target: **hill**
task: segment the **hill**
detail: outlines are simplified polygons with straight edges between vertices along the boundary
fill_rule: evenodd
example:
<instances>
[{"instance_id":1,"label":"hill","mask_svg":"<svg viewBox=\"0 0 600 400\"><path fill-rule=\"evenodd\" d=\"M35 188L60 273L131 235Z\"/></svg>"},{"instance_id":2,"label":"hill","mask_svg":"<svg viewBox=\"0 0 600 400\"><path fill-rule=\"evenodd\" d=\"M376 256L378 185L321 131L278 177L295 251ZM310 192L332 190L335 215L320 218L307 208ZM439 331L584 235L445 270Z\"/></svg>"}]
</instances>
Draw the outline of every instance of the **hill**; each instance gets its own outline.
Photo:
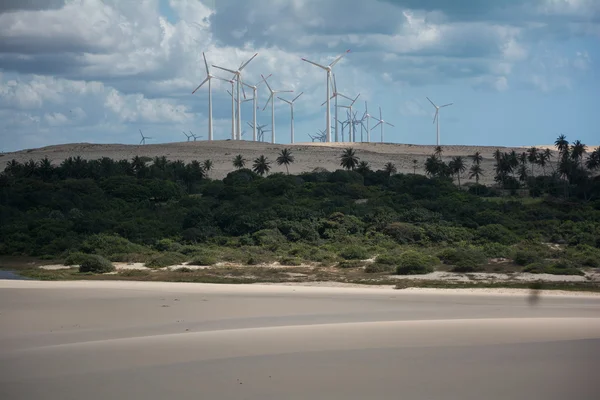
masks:
<instances>
[{"instance_id":1,"label":"hill","mask_svg":"<svg viewBox=\"0 0 600 400\"><path fill-rule=\"evenodd\" d=\"M291 148L295 158L294 164L290 165L290 173L296 174L311 171L319 167L332 171L340 168L339 156L343 148L353 147L362 161L367 161L373 169L380 169L388 162L394 163L399 173L412 173L415 165L413 160L417 160L417 173L424 173L424 163L426 158L433 153L435 146L431 145L398 144L384 143L304 143L284 145L258 142L225 140L211 142L203 141L140 145L75 143L57 145L6 153L0 159L2 164L13 159L21 163L31 160L39 161L47 156L55 166L67 158L79 156L87 160L108 157L116 160L123 159L131 159L135 156L145 156L153 158L157 156L166 156L168 160L181 160L187 163L193 160L212 160L214 164L210 176L215 179L221 179L233 170L232 159L238 154L242 154L247 160L252 160L261 155L265 156L273 162L282 148ZM497 149L507 152L514 150L520 153L525 150L521 147L481 146L449 145L443 147L443 159L447 161L454 156L468 156L478 151L483 155L482 167L485 174L480 182L485 184L493 184L493 152ZM272 172L280 171L276 165Z\"/></svg>"}]
</instances>

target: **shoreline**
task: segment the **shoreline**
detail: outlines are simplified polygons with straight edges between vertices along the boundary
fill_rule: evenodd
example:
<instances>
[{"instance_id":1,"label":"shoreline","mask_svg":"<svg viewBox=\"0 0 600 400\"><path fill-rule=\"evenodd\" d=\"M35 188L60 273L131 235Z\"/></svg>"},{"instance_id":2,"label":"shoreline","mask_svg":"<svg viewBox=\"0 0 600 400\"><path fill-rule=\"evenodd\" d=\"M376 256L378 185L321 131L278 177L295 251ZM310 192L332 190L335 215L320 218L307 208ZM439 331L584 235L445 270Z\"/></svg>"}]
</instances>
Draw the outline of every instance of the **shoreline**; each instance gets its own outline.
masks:
<instances>
[{"instance_id":1,"label":"shoreline","mask_svg":"<svg viewBox=\"0 0 600 400\"><path fill-rule=\"evenodd\" d=\"M335 282L317 282L297 283L293 282L281 283L253 283L247 284L205 283L150 281L113 280L62 280L49 281L33 280L12 280L0 279L0 289L58 289L62 288L81 289L151 290L166 291L174 290L180 293L190 293L203 292L207 293L228 292L243 294L248 293L280 294L294 292L298 294L307 293L336 294L375 294L396 295L409 294L472 295L495 296L529 296L533 295L548 297L583 297L600 299L600 293L584 291L540 290L509 288L422 288L416 287L397 289L391 285L370 285Z\"/></svg>"}]
</instances>

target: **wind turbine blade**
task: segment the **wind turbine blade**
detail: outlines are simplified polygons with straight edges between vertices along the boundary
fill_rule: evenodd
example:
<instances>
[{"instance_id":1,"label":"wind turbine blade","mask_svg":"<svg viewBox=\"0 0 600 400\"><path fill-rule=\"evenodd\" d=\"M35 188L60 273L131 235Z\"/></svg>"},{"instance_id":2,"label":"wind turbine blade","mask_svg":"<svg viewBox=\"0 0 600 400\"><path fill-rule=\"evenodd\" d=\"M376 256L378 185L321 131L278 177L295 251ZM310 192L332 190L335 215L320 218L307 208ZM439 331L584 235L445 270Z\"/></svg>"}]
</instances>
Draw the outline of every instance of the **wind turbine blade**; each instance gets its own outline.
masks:
<instances>
[{"instance_id":1,"label":"wind turbine blade","mask_svg":"<svg viewBox=\"0 0 600 400\"><path fill-rule=\"evenodd\" d=\"M203 81L202 82L197 88L193 90L192 94L193 94L203 86L210 78L208 77Z\"/></svg>"},{"instance_id":2,"label":"wind turbine blade","mask_svg":"<svg viewBox=\"0 0 600 400\"><path fill-rule=\"evenodd\" d=\"M238 72L233 70L222 67L217 66L215 65L211 65L214 67L231 73L235 75L239 74L238 73Z\"/></svg>"},{"instance_id":3,"label":"wind turbine blade","mask_svg":"<svg viewBox=\"0 0 600 400\"><path fill-rule=\"evenodd\" d=\"M204 51L202 54L203 54L204 61L206 69L207 75L210 73L208 64L206 58Z\"/></svg>"},{"instance_id":4,"label":"wind turbine blade","mask_svg":"<svg viewBox=\"0 0 600 400\"><path fill-rule=\"evenodd\" d=\"M435 107L437 108L437 106L427 97L426 97L431 104Z\"/></svg>"},{"instance_id":5,"label":"wind turbine blade","mask_svg":"<svg viewBox=\"0 0 600 400\"><path fill-rule=\"evenodd\" d=\"M268 99L264 107L263 106L263 111L265 110L269 103L272 99L273 98L273 94L271 94Z\"/></svg>"},{"instance_id":6,"label":"wind turbine blade","mask_svg":"<svg viewBox=\"0 0 600 400\"><path fill-rule=\"evenodd\" d=\"M438 116L438 111L437 108L433 119L433 122L434 124Z\"/></svg>"},{"instance_id":7,"label":"wind turbine blade","mask_svg":"<svg viewBox=\"0 0 600 400\"><path fill-rule=\"evenodd\" d=\"M242 91L242 93L245 100L246 98L246 94L244 88L244 82L240 79L239 81L241 85ZM238 78L240 78L239 75Z\"/></svg>"},{"instance_id":8,"label":"wind turbine blade","mask_svg":"<svg viewBox=\"0 0 600 400\"><path fill-rule=\"evenodd\" d=\"M140 128L139 131L141 135L143 139L143 137L144 137L142 132Z\"/></svg>"},{"instance_id":9,"label":"wind turbine blade","mask_svg":"<svg viewBox=\"0 0 600 400\"><path fill-rule=\"evenodd\" d=\"M139 144L143 144L141 143L145 140L143 139L139 142Z\"/></svg>"},{"instance_id":10,"label":"wind turbine blade","mask_svg":"<svg viewBox=\"0 0 600 400\"><path fill-rule=\"evenodd\" d=\"M262 79L260 82L255 85L257 87L262 83L263 83ZM272 74L270 74L265 78L263 77L265 80L272 76Z\"/></svg>"},{"instance_id":11,"label":"wind turbine blade","mask_svg":"<svg viewBox=\"0 0 600 400\"><path fill-rule=\"evenodd\" d=\"M298 96L297 96L291 101L292 103L296 101L303 93L302 91Z\"/></svg>"},{"instance_id":12,"label":"wind turbine blade","mask_svg":"<svg viewBox=\"0 0 600 400\"><path fill-rule=\"evenodd\" d=\"M254 126L251 122L247 122L248 125L252 128L254 128Z\"/></svg>"},{"instance_id":13,"label":"wind turbine blade","mask_svg":"<svg viewBox=\"0 0 600 400\"><path fill-rule=\"evenodd\" d=\"M213 78L217 78L216 79L230 83L233 82L229 79L221 78L222 77L213 76Z\"/></svg>"},{"instance_id":14,"label":"wind turbine blade","mask_svg":"<svg viewBox=\"0 0 600 400\"><path fill-rule=\"evenodd\" d=\"M327 102L327 100L325 101L320 105L322 106L326 104ZM330 100L334 98L335 97L337 96L335 95L334 95L330 97Z\"/></svg>"},{"instance_id":15,"label":"wind turbine blade","mask_svg":"<svg viewBox=\"0 0 600 400\"><path fill-rule=\"evenodd\" d=\"M341 93L335 93L338 95L341 97L342 97L348 100L352 101L353 99Z\"/></svg>"},{"instance_id":16,"label":"wind turbine blade","mask_svg":"<svg viewBox=\"0 0 600 400\"><path fill-rule=\"evenodd\" d=\"M328 70L327 67L324 66L314 62L306 59L304 58L302 58L302 60L309 63L314 65L327 71Z\"/></svg>"},{"instance_id":17,"label":"wind turbine blade","mask_svg":"<svg viewBox=\"0 0 600 400\"><path fill-rule=\"evenodd\" d=\"M233 96L233 95L229 90L225 91L231 96Z\"/></svg>"},{"instance_id":18,"label":"wind turbine blade","mask_svg":"<svg viewBox=\"0 0 600 400\"><path fill-rule=\"evenodd\" d=\"M390 126L395 127L394 125L388 122L385 122L386 124Z\"/></svg>"},{"instance_id":19,"label":"wind turbine blade","mask_svg":"<svg viewBox=\"0 0 600 400\"><path fill-rule=\"evenodd\" d=\"M381 107L379 107L380 121L383 120L382 116L382 112Z\"/></svg>"},{"instance_id":20,"label":"wind turbine blade","mask_svg":"<svg viewBox=\"0 0 600 400\"><path fill-rule=\"evenodd\" d=\"M250 59L240 66L240 67L238 71L240 71L244 69L258 54L259 53L255 53Z\"/></svg>"},{"instance_id":21,"label":"wind turbine blade","mask_svg":"<svg viewBox=\"0 0 600 400\"><path fill-rule=\"evenodd\" d=\"M357 100L359 98L360 94L360 92L352 102L351 104L353 105Z\"/></svg>"},{"instance_id":22,"label":"wind turbine blade","mask_svg":"<svg viewBox=\"0 0 600 400\"><path fill-rule=\"evenodd\" d=\"M382 121L380 121L370 129L373 130L374 129L382 123Z\"/></svg>"},{"instance_id":23,"label":"wind turbine blade","mask_svg":"<svg viewBox=\"0 0 600 400\"><path fill-rule=\"evenodd\" d=\"M291 105L292 103L289 101L278 96L277 98Z\"/></svg>"},{"instance_id":24,"label":"wind turbine blade","mask_svg":"<svg viewBox=\"0 0 600 400\"><path fill-rule=\"evenodd\" d=\"M277 93L291 93L295 91L292 90L280 90L276 91L273 92Z\"/></svg>"},{"instance_id":25,"label":"wind turbine blade","mask_svg":"<svg viewBox=\"0 0 600 400\"><path fill-rule=\"evenodd\" d=\"M440 106L440 108L445 107L452 105L453 105L453 103L450 103Z\"/></svg>"},{"instance_id":26,"label":"wind turbine blade","mask_svg":"<svg viewBox=\"0 0 600 400\"><path fill-rule=\"evenodd\" d=\"M334 95L337 94L337 85L336 81L335 74L332 74L332 78L333 90Z\"/></svg>"},{"instance_id":27,"label":"wind turbine blade","mask_svg":"<svg viewBox=\"0 0 600 400\"><path fill-rule=\"evenodd\" d=\"M273 92L272 88L271 88L266 79L268 78L266 78L261 74L262 79L263 81L267 86L270 92Z\"/></svg>"},{"instance_id":28,"label":"wind turbine blade","mask_svg":"<svg viewBox=\"0 0 600 400\"><path fill-rule=\"evenodd\" d=\"M329 63L329 67L332 67L340 61L344 56L350 52L350 49L347 50L347 51L339 56L330 64Z\"/></svg>"}]
</instances>

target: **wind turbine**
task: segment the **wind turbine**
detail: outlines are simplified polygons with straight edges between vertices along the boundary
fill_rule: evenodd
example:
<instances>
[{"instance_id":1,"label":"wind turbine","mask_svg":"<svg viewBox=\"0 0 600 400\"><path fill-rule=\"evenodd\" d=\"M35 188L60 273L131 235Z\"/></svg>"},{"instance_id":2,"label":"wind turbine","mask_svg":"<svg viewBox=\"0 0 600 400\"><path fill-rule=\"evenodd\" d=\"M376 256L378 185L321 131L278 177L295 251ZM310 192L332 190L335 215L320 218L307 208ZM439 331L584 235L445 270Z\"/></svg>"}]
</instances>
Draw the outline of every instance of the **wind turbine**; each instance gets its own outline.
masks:
<instances>
[{"instance_id":1,"label":"wind turbine","mask_svg":"<svg viewBox=\"0 0 600 400\"><path fill-rule=\"evenodd\" d=\"M435 108L436 109L433 121L435 124L437 120L436 131L436 145L440 146L440 140L439 121L439 111L441 108L449 106L453 104L454 103L449 103L441 106L437 106L432 100L427 97L426 97L429 101Z\"/></svg>"},{"instance_id":2,"label":"wind turbine","mask_svg":"<svg viewBox=\"0 0 600 400\"><path fill-rule=\"evenodd\" d=\"M236 125L235 120L236 122L235 113L235 106L234 97L232 93L234 89L234 81L232 80L227 81L231 84L231 92L227 92L231 94L231 108L232 106L231 113L231 136L232 134L231 140L235 140L235 127Z\"/></svg>"},{"instance_id":3,"label":"wind turbine","mask_svg":"<svg viewBox=\"0 0 600 400\"><path fill-rule=\"evenodd\" d=\"M366 117L366 123L367 123L366 127L367 137L367 142L371 143L371 139L369 125L369 119L372 118L373 118L368 112L368 105L366 99L365 102L365 113L363 117L364 120Z\"/></svg>"},{"instance_id":4,"label":"wind turbine","mask_svg":"<svg viewBox=\"0 0 600 400\"><path fill-rule=\"evenodd\" d=\"M209 68L204 51L203 56L207 74L205 80L191 93L193 94L199 89L208 81L208 140L211 141L213 140L213 131L212 110L212 97L211 82L212 78L214 78L225 81L229 81L228 80L215 76L211 74Z\"/></svg>"},{"instance_id":5,"label":"wind turbine","mask_svg":"<svg viewBox=\"0 0 600 400\"><path fill-rule=\"evenodd\" d=\"M194 135L191 131L189 132L192 138L193 136L194 140L195 142L198 138L202 138L202 136L198 136Z\"/></svg>"},{"instance_id":6,"label":"wind turbine","mask_svg":"<svg viewBox=\"0 0 600 400\"><path fill-rule=\"evenodd\" d=\"M290 130L291 136L291 144L295 143L294 142L294 102L304 93L302 92L297 96L293 99L294 100L289 101L278 96L279 99L289 104L291 109L291 132Z\"/></svg>"},{"instance_id":7,"label":"wind turbine","mask_svg":"<svg viewBox=\"0 0 600 400\"><path fill-rule=\"evenodd\" d=\"M141 128L139 131L142 138L139 144L144 144L145 146L146 142L146 139L151 139L153 138L144 136L141 130Z\"/></svg>"},{"instance_id":8,"label":"wind turbine","mask_svg":"<svg viewBox=\"0 0 600 400\"><path fill-rule=\"evenodd\" d=\"M183 133L186 137L187 138L187 142L189 142L192 136L187 134L184 130Z\"/></svg>"},{"instance_id":9,"label":"wind turbine","mask_svg":"<svg viewBox=\"0 0 600 400\"><path fill-rule=\"evenodd\" d=\"M338 95L335 74L332 74L332 85L333 93L331 97L331 98L335 99L334 108L334 112L335 128L334 126L335 140L333 141L337 142L339 141L339 137L338 133L339 131L339 127L338 123L340 123L339 119L338 118ZM325 105L327 102L327 100L321 104L321 106ZM342 142L343 140L343 125L342 127Z\"/></svg>"},{"instance_id":10,"label":"wind turbine","mask_svg":"<svg viewBox=\"0 0 600 400\"><path fill-rule=\"evenodd\" d=\"M242 84L252 89L253 93L253 99L252 97L253 105L253 121L252 125L253 131L253 141L257 141L257 116L256 112L258 108L257 101L258 101L257 88L263 81L261 79L261 81L254 85L249 85L244 82L242 82ZM269 74L266 78L267 79L273 74Z\"/></svg>"},{"instance_id":11,"label":"wind turbine","mask_svg":"<svg viewBox=\"0 0 600 400\"><path fill-rule=\"evenodd\" d=\"M382 144L384 140L384 124L390 125L390 126L394 127L394 125L390 123L383 120L382 116L381 107L379 107L379 112L380 116L378 120L379 121L371 130L375 129L376 127L380 125L381 127L381 136L380 140ZM378 118L373 117L376 119Z\"/></svg>"},{"instance_id":12,"label":"wind turbine","mask_svg":"<svg viewBox=\"0 0 600 400\"><path fill-rule=\"evenodd\" d=\"M241 123L240 90L244 90L241 88L242 80L241 72L259 53L255 53L249 60L241 64L237 70L233 70L218 66L213 65L213 67L232 73L237 83L237 101L238 105L237 114L237 139L240 140L241 138ZM233 93L233 86L232 91Z\"/></svg>"},{"instance_id":13,"label":"wind turbine","mask_svg":"<svg viewBox=\"0 0 600 400\"><path fill-rule=\"evenodd\" d=\"M338 107L347 108L349 111L349 116L350 122L348 126L349 126L349 141L352 142L356 142L356 140L352 122L352 107L360 95L360 93L353 99L341 93L338 93L338 95L346 99L351 101L350 105L348 106L340 106Z\"/></svg>"},{"instance_id":14,"label":"wind turbine","mask_svg":"<svg viewBox=\"0 0 600 400\"><path fill-rule=\"evenodd\" d=\"M326 87L326 102L327 106L326 115L326 130L327 142L331 142L331 128L330 89L332 72L332 68L351 50L347 50L346 52L336 58L333 62L326 66L324 66L315 62L302 58L302 60L318 67L325 70L327 74Z\"/></svg>"},{"instance_id":15,"label":"wind turbine","mask_svg":"<svg viewBox=\"0 0 600 400\"><path fill-rule=\"evenodd\" d=\"M261 76L267 87L270 92L270 95L263 109L263 112L266 108L270 101L271 102L272 108L272 113L271 117L272 123L272 143L275 143L275 115L274 96L276 93L293 92L293 90L281 90L277 91L272 89L266 80L266 79L261 73Z\"/></svg>"}]
</instances>

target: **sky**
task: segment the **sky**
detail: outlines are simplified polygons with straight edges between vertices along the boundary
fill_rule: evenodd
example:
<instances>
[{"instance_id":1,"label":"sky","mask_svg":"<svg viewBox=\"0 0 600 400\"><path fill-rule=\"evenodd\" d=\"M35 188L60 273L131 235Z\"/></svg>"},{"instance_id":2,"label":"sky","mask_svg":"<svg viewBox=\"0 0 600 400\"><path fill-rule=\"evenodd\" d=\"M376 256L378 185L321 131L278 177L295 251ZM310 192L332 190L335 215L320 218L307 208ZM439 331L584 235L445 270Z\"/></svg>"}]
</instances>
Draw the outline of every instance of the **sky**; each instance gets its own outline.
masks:
<instances>
[{"instance_id":1,"label":"sky","mask_svg":"<svg viewBox=\"0 0 600 400\"><path fill-rule=\"evenodd\" d=\"M552 143L560 133L592 146L600 144L600 131L596 124L600 91L600 0L214 0L3 0L0 4L0 151L5 152L64 143L139 143L141 129L155 143L186 141L183 130L207 138L208 98L207 86L191 93L207 76L201 53L205 52L209 63L235 69L257 52L258 56L242 71L243 80L251 85L260 82L260 74L269 75L271 88L293 90L280 96L290 99L303 92L294 105L296 142L310 141L309 135L325 128L326 72L303 61L302 57L324 64L351 50L334 68L338 91L352 98L361 93L353 108L362 116L367 100L369 113L378 116L380 106L384 120L394 124L385 128L385 142L435 145L434 109L425 96L439 104L454 103L440 111L441 144L526 146ZM213 111L215 140L231 138L231 99L227 93L230 83L213 80ZM290 143L290 106L276 100L276 143ZM262 111L268 96L264 86L259 86L258 124L271 124L270 107ZM252 100L241 105L245 138L251 139ZM211 74L230 79L232 75L211 66ZM372 140L380 141L380 128L372 130ZM339 119L345 119L345 109L340 109Z\"/></svg>"}]
</instances>

